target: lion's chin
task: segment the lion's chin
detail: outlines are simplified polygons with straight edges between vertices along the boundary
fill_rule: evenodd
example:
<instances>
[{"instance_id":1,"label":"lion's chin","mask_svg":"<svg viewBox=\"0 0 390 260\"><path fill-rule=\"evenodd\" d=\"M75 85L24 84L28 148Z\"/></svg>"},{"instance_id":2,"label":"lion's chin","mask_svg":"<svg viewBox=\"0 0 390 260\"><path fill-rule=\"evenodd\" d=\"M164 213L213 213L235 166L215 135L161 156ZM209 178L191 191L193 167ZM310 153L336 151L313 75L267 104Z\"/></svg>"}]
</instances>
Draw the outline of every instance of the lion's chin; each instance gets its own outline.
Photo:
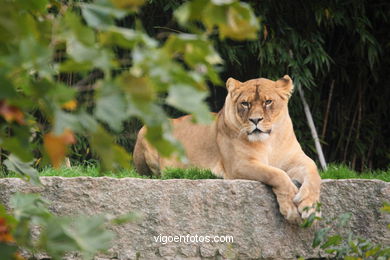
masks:
<instances>
[{"instance_id":1,"label":"lion's chin","mask_svg":"<svg viewBox=\"0 0 390 260\"><path fill-rule=\"evenodd\" d=\"M264 141L269 138L269 135L271 134L262 132L260 133L256 133L248 134L248 140L251 142L255 142Z\"/></svg>"}]
</instances>

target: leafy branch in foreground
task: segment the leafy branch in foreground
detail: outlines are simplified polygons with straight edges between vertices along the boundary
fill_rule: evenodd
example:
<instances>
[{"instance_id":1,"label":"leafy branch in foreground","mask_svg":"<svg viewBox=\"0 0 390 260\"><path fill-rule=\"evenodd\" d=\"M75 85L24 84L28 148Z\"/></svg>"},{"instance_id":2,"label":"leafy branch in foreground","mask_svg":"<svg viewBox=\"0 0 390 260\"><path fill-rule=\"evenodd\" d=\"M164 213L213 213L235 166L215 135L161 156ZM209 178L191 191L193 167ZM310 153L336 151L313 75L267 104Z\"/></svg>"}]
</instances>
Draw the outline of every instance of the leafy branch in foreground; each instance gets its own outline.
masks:
<instances>
[{"instance_id":1,"label":"leafy branch in foreground","mask_svg":"<svg viewBox=\"0 0 390 260\"><path fill-rule=\"evenodd\" d=\"M7 254L2 253L2 257L9 260L21 248L25 249L31 254L39 252L46 252L54 259L61 259L66 252L78 251L82 253L85 260L99 251L108 249L111 241L113 237L113 233L105 230L104 223L104 218L101 216L87 217L76 217L72 226L70 217L57 217L51 214L47 209L47 202L41 199L38 195L30 194L15 194L11 201L11 206L13 210L13 215L8 215L2 207L0 218L4 220L3 226L9 230L8 235L10 239L0 242L1 252L7 252ZM38 238L32 239L32 224L41 229L40 234Z\"/></svg>"},{"instance_id":2,"label":"leafy branch in foreground","mask_svg":"<svg viewBox=\"0 0 390 260\"><path fill-rule=\"evenodd\" d=\"M56 216L50 213L47 207L49 203L36 194L24 194L18 193L13 195L10 202L12 214L8 214L3 206L0 205L0 253L1 259L23 259L20 254L20 250L22 249L32 255L36 253L44 253L49 255L53 259L62 259L67 253L74 252L80 252L84 259L92 259L96 253L106 251L110 247L115 236L113 232L106 230L107 223L116 225L131 221L136 221L139 217L134 214L128 214L109 219L108 217L102 215L92 216ZM37 230L39 230L39 236L35 235Z\"/></svg>"},{"instance_id":3,"label":"leafy branch in foreground","mask_svg":"<svg viewBox=\"0 0 390 260\"><path fill-rule=\"evenodd\" d=\"M101 170L114 170L130 167L131 156L115 142L114 135L122 130L124 121L132 117L140 119L147 127L147 139L163 155L182 154L180 145L170 133L171 126L162 106L167 105L191 114L198 123L209 123L212 119L204 100L208 95L207 81L217 85L222 85L217 68L223 62L208 38L219 27L222 38L254 38L258 27L256 19L250 7L236 0L214 0L194 1L196 9L187 3L177 11L176 17L180 17L180 26L188 33L171 33L163 42L152 38L143 31L136 13L144 0L97 0L93 2L42 0L29 1L5 0L0 11L0 41L0 152L8 158L4 163L7 169L39 184L37 172L34 168L37 164L45 165L50 161L54 167L60 167L70 145L74 144L80 136L88 140L91 150L100 161ZM12 197L13 215L8 214L4 208L0 208L0 259L22 258L17 253L21 248L32 253L44 251L54 259L61 259L66 252L80 251L85 259L91 259L94 254L109 248L114 234L105 230L106 219L102 216L56 217L46 209L46 202L36 195L18 195ZM134 18L133 29L118 26L120 19ZM31 225L39 226L40 232L37 238L32 235ZM216 20L209 20L207 13L211 10L219 14ZM64 78L74 77L79 83L66 84ZM89 100L84 99L84 91L91 91ZM185 17L185 12L201 15ZM80 82L91 82L92 86L83 86ZM121 218L114 222L121 223L128 218Z\"/></svg>"},{"instance_id":4,"label":"leafy branch in foreground","mask_svg":"<svg viewBox=\"0 0 390 260\"><path fill-rule=\"evenodd\" d=\"M320 249L320 253L324 252L328 258L353 260L364 259L389 259L390 255L390 247L372 243L370 240L354 235L352 231L342 233L339 233L340 228L345 227L352 217L351 213L346 213L326 222L326 226L315 231L312 247ZM302 226L303 227L311 227L316 217L314 212ZM390 213L390 207L388 203L384 203L384 207L380 210L388 214ZM316 210L320 210L320 205L317 205ZM386 227L390 229L390 224Z\"/></svg>"},{"instance_id":5,"label":"leafy branch in foreground","mask_svg":"<svg viewBox=\"0 0 390 260\"><path fill-rule=\"evenodd\" d=\"M165 156L182 151L181 146L170 133L171 126L163 108L165 104L194 116L194 120L200 123L209 123L212 119L204 99L208 96L207 81L217 85L223 84L218 75L218 68L223 62L208 37L218 32L222 38L243 39L255 39L259 24L252 10L247 4L234 0L224 1L206 0L187 2L177 9L175 15L180 26L186 33L170 33L163 42L150 37L141 29L142 25L138 18L138 11L144 1L97 0L93 2L36 0L32 5L29 1L4 1L0 15L8 18L0 21L0 82L2 90L0 94L0 147L4 153L26 164L15 170L15 164L7 164L8 169L25 174L19 170L25 168L31 173L31 162L45 165L50 161L54 167L60 167L69 146L75 143L79 136L86 137L95 156L101 160L102 169L129 168L131 156L115 142L113 135L121 131L125 120L134 117L140 119L147 127L147 139ZM82 97L86 89L78 84L66 85L62 79L70 76L81 81L92 77L91 98L88 102ZM117 26L120 20L128 17L134 19L134 29ZM43 160L35 161L36 155L43 156ZM90 75L99 75L95 79ZM210 12L217 14L210 17Z\"/></svg>"}]
</instances>

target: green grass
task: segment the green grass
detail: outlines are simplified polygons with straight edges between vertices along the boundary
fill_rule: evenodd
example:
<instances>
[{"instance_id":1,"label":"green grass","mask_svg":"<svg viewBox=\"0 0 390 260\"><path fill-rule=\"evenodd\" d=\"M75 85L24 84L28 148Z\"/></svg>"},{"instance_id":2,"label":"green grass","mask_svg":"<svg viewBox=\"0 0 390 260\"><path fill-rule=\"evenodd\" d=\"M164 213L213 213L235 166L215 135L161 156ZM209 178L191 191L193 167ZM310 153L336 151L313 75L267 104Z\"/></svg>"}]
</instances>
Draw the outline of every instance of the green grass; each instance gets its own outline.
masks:
<instances>
[{"instance_id":1,"label":"green grass","mask_svg":"<svg viewBox=\"0 0 390 260\"><path fill-rule=\"evenodd\" d=\"M390 168L386 169L388 170L384 170L368 171L359 173L352 170L347 167L348 166L342 165L335 165L331 164L330 166L329 164L327 171L320 172L322 180L323 179L379 179L388 182L390 182Z\"/></svg>"},{"instance_id":2,"label":"green grass","mask_svg":"<svg viewBox=\"0 0 390 260\"><path fill-rule=\"evenodd\" d=\"M161 179L214 179L219 178L214 175L213 175L211 171L206 169L198 169L194 168L188 169L179 169L171 168L173 169L168 169L164 170L163 175L162 173Z\"/></svg>"},{"instance_id":3,"label":"green grass","mask_svg":"<svg viewBox=\"0 0 390 260\"><path fill-rule=\"evenodd\" d=\"M129 177L136 178L152 178L149 176L143 176L139 174L133 169L128 169L117 172L105 171L107 172L100 172L98 167L91 165L86 166L74 166L71 168L62 168L60 169L46 168L40 171L40 176L53 176L72 177L85 176L96 177L105 176L119 178ZM379 179L390 183L390 168L385 171L371 171L360 173L350 170L346 165L329 165L328 170L320 172L322 179ZM152 177L154 178L167 179L214 179L219 178L212 174L210 170L198 169L166 169L161 177ZM8 173L0 172L0 178L9 177L18 177L18 175L14 173Z\"/></svg>"},{"instance_id":4,"label":"green grass","mask_svg":"<svg viewBox=\"0 0 390 260\"><path fill-rule=\"evenodd\" d=\"M39 176L50 176L73 177L85 176L94 177L99 177L103 176L121 178L127 177L140 178L148 178L147 176L143 176L139 174L133 169L126 169L116 172L108 171L104 172L100 172L99 168L95 166L73 166L70 168L62 168L58 169L50 168L45 168L39 172ZM9 177L19 177L19 175L15 173L8 173L0 172L0 178Z\"/></svg>"}]
</instances>

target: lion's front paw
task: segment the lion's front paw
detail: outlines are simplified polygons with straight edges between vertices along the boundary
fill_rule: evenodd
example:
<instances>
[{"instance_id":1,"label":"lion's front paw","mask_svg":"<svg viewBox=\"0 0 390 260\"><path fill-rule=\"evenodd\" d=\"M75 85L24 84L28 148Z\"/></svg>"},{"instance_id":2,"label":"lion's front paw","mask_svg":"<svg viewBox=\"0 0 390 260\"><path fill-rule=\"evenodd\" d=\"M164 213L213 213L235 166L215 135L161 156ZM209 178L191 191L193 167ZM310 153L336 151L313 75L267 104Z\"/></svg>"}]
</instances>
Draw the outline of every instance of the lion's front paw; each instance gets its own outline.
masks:
<instances>
[{"instance_id":1,"label":"lion's front paw","mask_svg":"<svg viewBox=\"0 0 390 260\"><path fill-rule=\"evenodd\" d=\"M281 214L283 215L288 222L295 224L300 224L302 220L297 208L294 203L290 200L291 201L281 201L277 200L279 201L279 206Z\"/></svg>"},{"instance_id":2,"label":"lion's front paw","mask_svg":"<svg viewBox=\"0 0 390 260\"><path fill-rule=\"evenodd\" d=\"M297 206L294 204L293 199L296 195L298 191L298 189L292 184L287 192L286 190L281 191L277 189L274 189L279 206L279 209L281 213L285 218L288 222L295 224L300 224L302 220L298 210Z\"/></svg>"},{"instance_id":3,"label":"lion's front paw","mask_svg":"<svg viewBox=\"0 0 390 260\"><path fill-rule=\"evenodd\" d=\"M307 187L302 187L296 195L293 200L294 202L297 206L302 219L307 219L310 215L314 213L316 217L321 217L321 213L318 208L317 204L319 201L319 192L311 190Z\"/></svg>"}]
</instances>

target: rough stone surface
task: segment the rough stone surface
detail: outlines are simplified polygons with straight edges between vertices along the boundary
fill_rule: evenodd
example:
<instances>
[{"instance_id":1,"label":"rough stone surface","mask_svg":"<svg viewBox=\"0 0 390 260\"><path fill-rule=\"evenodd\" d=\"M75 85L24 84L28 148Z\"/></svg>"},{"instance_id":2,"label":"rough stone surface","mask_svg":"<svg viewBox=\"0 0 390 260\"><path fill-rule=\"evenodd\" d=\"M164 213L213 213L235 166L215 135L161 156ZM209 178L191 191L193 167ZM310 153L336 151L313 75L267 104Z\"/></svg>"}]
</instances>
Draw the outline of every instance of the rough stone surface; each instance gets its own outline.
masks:
<instances>
[{"instance_id":1,"label":"rough stone surface","mask_svg":"<svg viewBox=\"0 0 390 260\"><path fill-rule=\"evenodd\" d=\"M53 213L60 215L74 215L80 213L91 215L106 213L113 215L119 215L132 211L140 212L144 219L138 223L129 223L111 228L118 234L114 245L107 254L95 258L100 260L115 259L125 260L136 259L282 259L301 257L318 257L318 252L314 252L311 247L315 227L304 229L288 224L279 213L275 197L270 188L258 182L241 180L150 180L127 178L119 179L104 177L99 178L83 177L73 178L45 177L41 179L45 187L34 187L18 179L0 179L0 203L8 204L10 196L16 192L39 192L45 198L52 202L50 208ZM321 197L323 218L330 219L348 211L353 214L351 221L346 229L378 243L390 246L390 233L385 227L390 221L390 216L380 211L384 201L390 201L390 183L376 180L323 180ZM170 243L164 244L155 242L154 237L160 235L231 235L234 239L234 243ZM69 259L77 258L70 255Z\"/></svg>"}]
</instances>

